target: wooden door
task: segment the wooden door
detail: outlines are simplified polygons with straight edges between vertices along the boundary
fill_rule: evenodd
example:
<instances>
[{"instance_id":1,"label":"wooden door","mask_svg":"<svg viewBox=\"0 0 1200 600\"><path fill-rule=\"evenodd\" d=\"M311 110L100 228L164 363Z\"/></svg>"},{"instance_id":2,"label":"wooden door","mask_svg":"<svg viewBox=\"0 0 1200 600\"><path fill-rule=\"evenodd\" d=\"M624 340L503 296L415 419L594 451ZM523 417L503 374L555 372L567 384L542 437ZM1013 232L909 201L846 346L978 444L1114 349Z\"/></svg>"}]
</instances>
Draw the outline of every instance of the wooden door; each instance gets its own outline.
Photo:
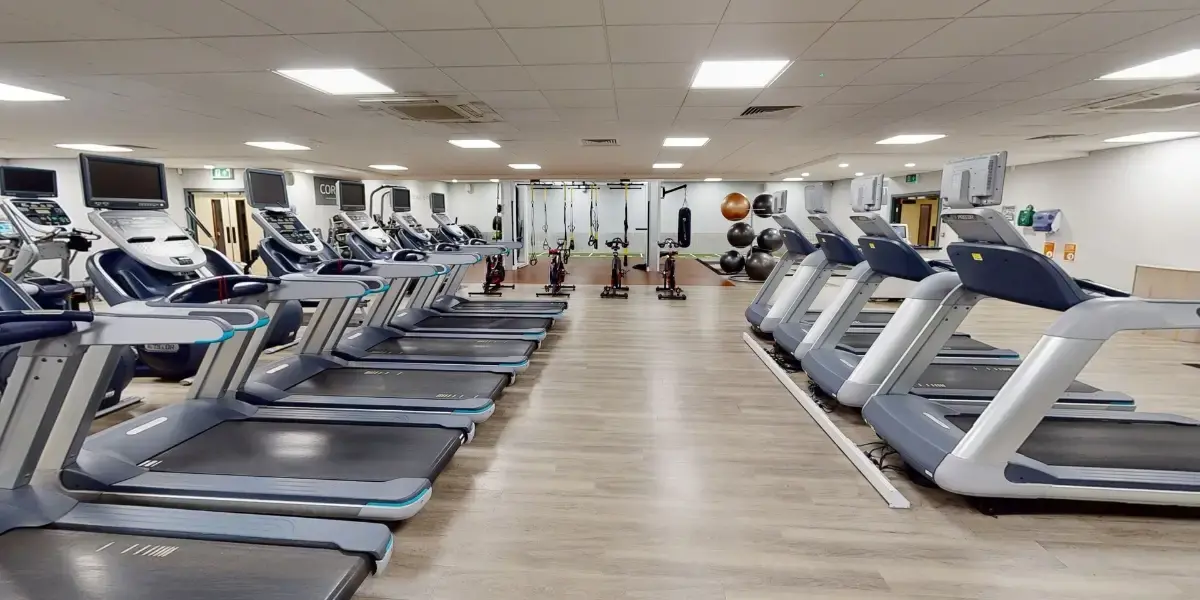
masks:
<instances>
[{"instance_id":1,"label":"wooden door","mask_svg":"<svg viewBox=\"0 0 1200 600\"><path fill-rule=\"evenodd\" d=\"M932 222L933 218L932 213L933 206L928 203L921 203L919 207L920 210L917 245L924 247L931 246L930 240L932 233Z\"/></svg>"},{"instance_id":2,"label":"wooden door","mask_svg":"<svg viewBox=\"0 0 1200 600\"><path fill-rule=\"evenodd\" d=\"M243 264L249 264L257 254L259 243L263 237L261 227L254 223L250 216L251 209L244 197L231 195L227 202L229 212L235 224L238 237L238 248L235 260ZM251 268L251 272L258 275L267 275L267 269L262 261L255 260Z\"/></svg>"},{"instance_id":3,"label":"wooden door","mask_svg":"<svg viewBox=\"0 0 1200 600\"><path fill-rule=\"evenodd\" d=\"M196 230L197 242L201 245L210 246L224 253L227 235L225 227L224 194L194 194L193 199L194 210L199 222L203 227ZM212 237L205 233L205 229L210 232Z\"/></svg>"}]
</instances>

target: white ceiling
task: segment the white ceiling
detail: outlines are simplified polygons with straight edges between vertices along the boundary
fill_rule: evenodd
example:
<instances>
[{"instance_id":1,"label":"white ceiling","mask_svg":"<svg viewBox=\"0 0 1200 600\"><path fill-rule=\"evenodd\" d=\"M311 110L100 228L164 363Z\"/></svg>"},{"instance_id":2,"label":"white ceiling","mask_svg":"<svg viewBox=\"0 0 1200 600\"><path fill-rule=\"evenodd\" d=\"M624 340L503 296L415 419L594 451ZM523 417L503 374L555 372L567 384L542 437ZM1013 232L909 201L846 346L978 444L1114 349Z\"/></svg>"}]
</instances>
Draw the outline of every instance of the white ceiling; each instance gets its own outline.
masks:
<instances>
[{"instance_id":1,"label":"white ceiling","mask_svg":"<svg viewBox=\"0 0 1200 600\"><path fill-rule=\"evenodd\" d=\"M63 142L130 144L151 148L135 154L184 168L205 165L361 170L378 163L406 164L410 178L528 177L509 170L508 163L539 162L542 177L648 177L653 162L683 162L683 170L656 173L672 179L718 176L734 179L770 179L810 172L813 178L846 177L857 171L903 172L936 168L949 157L1007 148L1015 164L1075 157L1103 147L1107 137L1150 130L1200 129L1200 110L1144 115L1070 115L1062 109L1114 95L1158 87L1165 83L1094 81L1100 75L1199 45L1200 0L37 0L0 0L0 81L68 96L70 103L0 103L0 157L71 156L52 145ZM491 105L504 122L464 126L413 123L361 110L354 99L326 96L269 72L288 67L354 67L405 93L452 93ZM701 59L787 58L797 62L765 90L688 90ZM798 104L805 107L787 120L758 121L734 118L754 104ZM944 133L946 139L915 147L876 146L874 141L900 133ZM247 148L244 140L288 140L313 147L311 152L281 153ZM493 138L504 146L499 150L462 150L446 142L459 137ZM706 136L713 140L703 148L661 148L666 136ZM579 139L618 138L618 148L584 148ZM1027 138L1054 133L1082 134L1062 141L1038 143Z\"/></svg>"}]
</instances>

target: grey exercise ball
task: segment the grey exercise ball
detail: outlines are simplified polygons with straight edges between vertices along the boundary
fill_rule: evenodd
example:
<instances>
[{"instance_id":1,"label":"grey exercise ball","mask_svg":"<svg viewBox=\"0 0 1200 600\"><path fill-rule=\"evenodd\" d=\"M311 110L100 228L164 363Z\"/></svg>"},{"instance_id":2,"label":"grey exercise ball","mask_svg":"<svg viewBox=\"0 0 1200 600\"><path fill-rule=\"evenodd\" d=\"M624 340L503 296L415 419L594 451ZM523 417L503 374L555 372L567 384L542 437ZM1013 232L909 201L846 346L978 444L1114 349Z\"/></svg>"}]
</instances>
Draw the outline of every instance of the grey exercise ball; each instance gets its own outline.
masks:
<instances>
[{"instance_id":1,"label":"grey exercise ball","mask_svg":"<svg viewBox=\"0 0 1200 600\"><path fill-rule=\"evenodd\" d=\"M768 228L760 232L757 238L756 246L769 252L773 252L782 248L784 241L780 232L777 228Z\"/></svg>"},{"instance_id":2,"label":"grey exercise ball","mask_svg":"<svg viewBox=\"0 0 1200 600\"><path fill-rule=\"evenodd\" d=\"M751 246L755 240L755 232L750 224L743 222L739 222L732 225L727 233L727 240L732 247L739 248L745 248Z\"/></svg>"},{"instance_id":3,"label":"grey exercise ball","mask_svg":"<svg viewBox=\"0 0 1200 600\"><path fill-rule=\"evenodd\" d=\"M723 273L729 275L740 273L745 267L745 259L739 250L731 250L720 256L720 267Z\"/></svg>"},{"instance_id":4,"label":"grey exercise ball","mask_svg":"<svg viewBox=\"0 0 1200 600\"><path fill-rule=\"evenodd\" d=\"M753 199L752 204L752 209L755 215L761 218L770 218L774 213L774 196L770 194L760 194Z\"/></svg>"},{"instance_id":5,"label":"grey exercise ball","mask_svg":"<svg viewBox=\"0 0 1200 600\"><path fill-rule=\"evenodd\" d=\"M758 281L764 281L769 277L777 262L777 258L767 252L752 252L746 260L745 270L751 280Z\"/></svg>"}]
</instances>

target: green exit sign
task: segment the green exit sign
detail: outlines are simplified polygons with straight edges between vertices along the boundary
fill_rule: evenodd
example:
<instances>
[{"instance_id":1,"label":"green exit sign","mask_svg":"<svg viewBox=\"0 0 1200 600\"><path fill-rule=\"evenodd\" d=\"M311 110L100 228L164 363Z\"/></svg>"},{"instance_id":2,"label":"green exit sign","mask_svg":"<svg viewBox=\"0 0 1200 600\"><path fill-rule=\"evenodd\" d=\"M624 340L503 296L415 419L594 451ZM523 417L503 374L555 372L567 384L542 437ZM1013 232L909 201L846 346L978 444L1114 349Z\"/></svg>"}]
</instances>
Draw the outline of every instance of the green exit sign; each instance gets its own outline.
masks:
<instances>
[{"instance_id":1,"label":"green exit sign","mask_svg":"<svg viewBox=\"0 0 1200 600\"><path fill-rule=\"evenodd\" d=\"M910 174L905 176L905 183L913 184L918 183L919 179L919 174Z\"/></svg>"},{"instance_id":2,"label":"green exit sign","mask_svg":"<svg viewBox=\"0 0 1200 600\"><path fill-rule=\"evenodd\" d=\"M230 180L234 179L233 168L212 168L212 180Z\"/></svg>"}]
</instances>

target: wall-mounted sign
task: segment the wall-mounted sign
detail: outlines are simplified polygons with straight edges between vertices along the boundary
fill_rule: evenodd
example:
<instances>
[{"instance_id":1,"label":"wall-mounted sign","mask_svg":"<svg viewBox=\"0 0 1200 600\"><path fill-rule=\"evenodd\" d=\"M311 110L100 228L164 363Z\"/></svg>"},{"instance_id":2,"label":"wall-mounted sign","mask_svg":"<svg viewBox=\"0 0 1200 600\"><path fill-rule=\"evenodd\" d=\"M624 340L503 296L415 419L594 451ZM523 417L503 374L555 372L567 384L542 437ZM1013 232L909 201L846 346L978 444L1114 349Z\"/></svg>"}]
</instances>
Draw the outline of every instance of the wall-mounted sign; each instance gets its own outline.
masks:
<instances>
[{"instance_id":1,"label":"wall-mounted sign","mask_svg":"<svg viewBox=\"0 0 1200 600\"><path fill-rule=\"evenodd\" d=\"M213 168L211 171L211 178L214 180L234 180L234 170L231 168Z\"/></svg>"},{"instance_id":2,"label":"wall-mounted sign","mask_svg":"<svg viewBox=\"0 0 1200 600\"><path fill-rule=\"evenodd\" d=\"M919 179L919 174L910 174L905 176L905 183L912 184L918 183Z\"/></svg>"},{"instance_id":3,"label":"wall-mounted sign","mask_svg":"<svg viewBox=\"0 0 1200 600\"><path fill-rule=\"evenodd\" d=\"M1068 243L1064 245L1063 259L1067 262L1074 262L1076 254L1077 249L1077 245L1074 243Z\"/></svg>"},{"instance_id":4,"label":"wall-mounted sign","mask_svg":"<svg viewBox=\"0 0 1200 600\"><path fill-rule=\"evenodd\" d=\"M1055 242L1049 241L1045 241L1043 247L1043 253L1046 257L1050 258L1054 258L1055 252Z\"/></svg>"},{"instance_id":5,"label":"wall-mounted sign","mask_svg":"<svg viewBox=\"0 0 1200 600\"><path fill-rule=\"evenodd\" d=\"M315 204L322 206L338 206L337 185L338 179L319 177L313 177L315 198Z\"/></svg>"},{"instance_id":6,"label":"wall-mounted sign","mask_svg":"<svg viewBox=\"0 0 1200 600\"><path fill-rule=\"evenodd\" d=\"M1005 205L1001 207L1001 213L1004 219L1010 222L1016 222L1017 212L1015 205Z\"/></svg>"}]
</instances>

